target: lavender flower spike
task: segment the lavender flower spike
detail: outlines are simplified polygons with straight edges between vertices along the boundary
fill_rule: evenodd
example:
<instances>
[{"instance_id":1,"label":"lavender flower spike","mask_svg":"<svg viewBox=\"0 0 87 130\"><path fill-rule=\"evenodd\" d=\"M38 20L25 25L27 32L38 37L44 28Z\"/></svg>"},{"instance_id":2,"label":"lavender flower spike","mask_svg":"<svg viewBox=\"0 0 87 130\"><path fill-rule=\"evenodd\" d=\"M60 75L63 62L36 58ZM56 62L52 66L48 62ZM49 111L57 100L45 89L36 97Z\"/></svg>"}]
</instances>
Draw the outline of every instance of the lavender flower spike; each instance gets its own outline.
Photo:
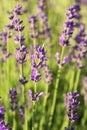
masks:
<instances>
[{"instance_id":1,"label":"lavender flower spike","mask_svg":"<svg viewBox=\"0 0 87 130\"><path fill-rule=\"evenodd\" d=\"M80 103L77 99L79 96L78 92L76 90L75 92L71 92L66 94L65 98L65 102L67 109L67 114L70 121L76 121L78 118L78 113L77 115L78 107Z\"/></svg>"},{"instance_id":2,"label":"lavender flower spike","mask_svg":"<svg viewBox=\"0 0 87 130\"><path fill-rule=\"evenodd\" d=\"M18 107L17 92L15 88L11 88L9 91L10 98L11 108L12 111L16 110Z\"/></svg>"}]
</instances>

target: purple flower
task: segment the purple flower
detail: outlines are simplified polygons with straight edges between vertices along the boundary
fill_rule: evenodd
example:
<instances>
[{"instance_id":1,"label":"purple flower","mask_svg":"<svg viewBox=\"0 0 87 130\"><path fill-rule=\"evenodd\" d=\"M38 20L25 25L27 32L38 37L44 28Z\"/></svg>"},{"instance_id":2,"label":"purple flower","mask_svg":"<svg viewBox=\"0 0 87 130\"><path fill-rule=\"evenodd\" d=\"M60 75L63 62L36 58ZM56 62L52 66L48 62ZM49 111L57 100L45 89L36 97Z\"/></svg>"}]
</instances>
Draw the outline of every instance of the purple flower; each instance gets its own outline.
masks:
<instances>
[{"instance_id":1,"label":"purple flower","mask_svg":"<svg viewBox=\"0 0 87 130\"><path fill-rule=\"evenodd\" d=\"M17 26L13 29L18 32L22 32L24 30L24 26L20 25L21 26Z\"/></svg>"},{"instance_id":2,"label":"purple flower","mask_svg":"<svg viewBox=\"0 0 87 130\"><path fill-rule=\"evenodd\" d=\"M18 44L23 43L25 39L24 35L23 34L20 36L16 36L14 39L15 43Z\"/></svg>"},{"instance_id":3,"label":"purple flower","mask_svg":"<svg viewBox=\"0 0 87 130\"><path fill-rule=\"evenodd\" d=\"M17 92L15 88L11 88L9 91L10 100L10 104L11 106L10 107L12 111L15 111L18 107L18 101L17 96Z\"/></svg>"},{"instance_id":4,"label":"purple flower","mask_svg":"<svg viewBox=\"0 0 87 130\"><path fill-rule=\"evenodd\" d=\"M22 64L22 63L26 62L26 56L28 53L27 49L25 45L22 45L21 48L16 48L16 52L15 57L18 63Z\"/></svg>"},{"instance_id":5,"label":"purple flower","mask_svg":"<svg viewBox=\"0 0 87 130\"><path fill-rule=\"evenodd\" d=\"M85 25L83 23L79 23L79 31L75 38L76 44L73 48L72 58L76 63L77 68L81 68L80 69L84 67L83 62L83 61L86 57L87 51L86 47L87 45L87 39L85 31Z\"/></svg>"},{"instance_id":6,"label":"purple flower","mask_svg":"<svg viewBox=\"0 0 87 130\"><path fill-rule=\"evenodd\" d=\"M30 38L33 39L34 39L38 38L39 34L38 29L37 31L38 27L36 24L37 22L37 17L34 15L30 15L28 19L28 21L30 24L29 31L30 29Z\"/></svg>"},{"instance_id":7,"label":"purple flower","mask_svg":"<svg viewBox=\"0 0 87 130\"><path fill-rule=\"evenodd\" d=\"M27 78L26 77L20 77L19 82L24 85L29 81L25 79Z\"/></svg>"},{"instance_id":8,"label":"purple flower","mask_svg":"<svg viewBox=\"0 0 87 130\"><path fill-rule=\"evenodd\" d=\"M39 74L39 69L42 69L46 64L47 59L46 54L46 50L45 52L44 46L38 46L38 45L32 48L34 49L34 54L32 54L30 58L31 60L31 70L32 70L30 78L32 81L37 82L41 79L41 74Z\"/></svg>"},{"instance_id":9,"label":"purple flower","mask_svg":"<svg viewBox=\"0 0 87 130\"><path fill-rule=\"evenodd\" d=\"M37 69L32 69L31 76L30 74L30 79L35 82L39 82L37 81L41 80L41 74L38 73Z\"/></svg>"},{"instance_id":10,"label":"purple flower","mask_svg":"<svg viewBox=\"0 0 87 130\"><path fill-rule=\"evenodd\" d=\"M71 92L66 94L65 97L65 104L67 108L67 114L70 121L76 121L78 118L78 113L77 115L78 107L80 103L77 99L79 96L79 95L77 91L74 92Z\"/></svg>"},{"instance_id":11,"label":"purple flower","mask_svg":"<svg viewBox=\"0 0 87 130\"><path fill-rule=\"evenodd\" d=\"M5 119L5 115L4 117L6 110L5 112L5 108L4 107L0 105L0 130L10 130L12 129L8 128L8 124L5 124L4 119ZM1 96L0 99L1 101Z\"/></svg>"},{"instance_id":12,"label":"purple flower","mask_svg":"<svg viewBox=\"0 0 87 130\"><path fill-rule=\"evenodd\" d=\"M34 50L34 54L30 56L32 57L31 58L32 64L31 62L31 67L34 68L39 69L44 67L42 66L45 66L47 60L45 48L44 50L44 44L43 46L39 46L37 45Z\"/></svg>"},{"instance_id":13,"label":"purple flower","mask_svg":"<svg viewBox=\"0 0 87 130\"><path fill-rule=\"evenodd\" d=\"M35 100L38 101L43 94L44 96L44 92L37 93L33 95L32 90L28 90L28 93L32 102L33 101Z\"/></svg>"},{"instance_id":14,"label":"purple flower","mask_svg":"<svg viewBox=\"0 0 87 130\"><path fill-rule=\"evenodd\" d=\"M60 45L63 46L69 46L70 44L69 40L67 39L66 38L65 34L62 34L59 39L60 41Z\"/></svg>"},{"instance_id":15,"label":"purple flower","mask_svg":"<svg viewBox=\"0 0 87 130\"><path fill-rule=\"evenodd\" d=\"M10 130L12 129L8 128L8 124L4 124L6 123L4 121L0 121L0 130Z\"/></svg>"},{"instance_id":16,"label":"purple flower","mask_svg":"<svg viewBox=\"0 0 87 130\"><path fill-rule=\"evenodd\" d=\"M62 66L67 63L69 63L69 59L68 56L64 56L64 58L62 62Z\"/></svg>"},{"instance_id":17,"label":"purple flower","mask_svg":"<svg viewBox=\"0 0 87 130\"><path fill-rule=\"evenodd\" d=\"M65 130L75 130L75 127L74 126L70 126L72 127L70 128L65 127Z\"/></svg>"},{"instance_id":18,"label":"purple flower","mask_svg":"<svg viewBox=\"0 0 87 130\"><path fill-rule=\"evenodd\" d=\"M11 53L7 53L6 56L6 58L9 58L12 54Z\"/></svg>"},{"instance_id":19,"label":"purple flower","mask_svg":"<svg viewBox=\"0 0 87 130\"><path fill-rule=\"evenodd\" d=\"M61 55L57 52L55 56L56 56L57 61L57 65L60 67L68 63L69 63L69 59L68 56L64 56L63 60L61 62L60 56Z\"/></svg>"},{"instance_id":20,"label":"purple flower","mask_svg":"<svg viewBox=\"0 0 87 130\"><path fill-rule=\"evenodd\" d=\"M13 25L20 25L23 21L18 18L14 18L16 19L13 19L12 24Z\"/></svg>"},{"instance_id":21,"label":"purple flower","mask_svg":"<svg viewBox=\"0 0 87 130\"><path fill-rule=\"evenodd\" d=\"M45 12L46 4L46 0L38 0L38 7L39 11L38 16L40 18L42 27L40 33L40 35L44 37L45 40L51 40L51 34L52 36L51 29L49 26L49 24L46 11Z\"/></svg>"},{"instance_id":22,"label":"purple flower","mask_svg":"<svg viewBox=\"0 0 87 130\"><path fill-rule=\"evenodd\" d=\"M67 14L65 15L67 15L69 19L74 19L72 18L76 19L80 19L81 17L80 13L79 15L80 7L78 4L74 4L74 5L67 9Z\"/></svg>"},{"instance_id":23,"label":"purple flower","mask_svg":"<svg viewBox=\"0 0 87 130\"><path fill-rule=\"evenodd\" d=\"M74 4L74 5L67 9L67 13L66 14L68 18L68 19L64 24L64 31L63 29L62 34L59 39L60 41L60 45L63 46L69 46L70 44L70 38L72 38L72 35L75 27L79 26L78 25L75 21L75 19L80 19L81 17L80 13L79 15L80 7L78 4Z\"/></svg>"},{"instance_id":24,"label":"purple flower","mask_svg":"<svg viewBox=\"0 0 87 130\"><path fill-rule=\"evenodd\" d=\"M46 64L43 68L44 77L45 81L46 84L50 85L52 81L53 77L53 76L48 66Z\"/></svg>"},{"instance_id":25,"label":"purple flower","mask_svg":"<svg viewBox=\"0 0 87 130\"><path fill-rule=\"evenodd\" d=\"M0 106L0 121L3 120L4 120L4 116L5 108L2 106Z\"/></svg>"},{"instance_id":26,"label":"purple flower","mask_svg":"<svg viewBox=\"0 0 87 130\"><path fill-rule=\"evenodd\" d=\"M15 6L15 7L12 11L12 13L18 15L22 15L24 12L24 10L21 5L19 5Z\"/></svg>"},{"instance_id":27,"label":"purple flower","mask_svg":"<svg viewBox=\"0 0 87 130\"><path fill-rule=\"evenodd\" d=\"M28 19L28 22L34 25L37 21L36 16L34 15L30 15Z\"/></svg>"},{"instance_id":28,"label":"purple flower","mask_svg":"<svg viewBox=\"0 0 87 130\"><path fill-rule=\"evenodd\" d=\"M22 104L19 108L19 113L18 111L19 117L20 119L22 124L24 124L25 116L24 112L25 114L24 109L24 104Z\"/></svg>"}]
</instances>

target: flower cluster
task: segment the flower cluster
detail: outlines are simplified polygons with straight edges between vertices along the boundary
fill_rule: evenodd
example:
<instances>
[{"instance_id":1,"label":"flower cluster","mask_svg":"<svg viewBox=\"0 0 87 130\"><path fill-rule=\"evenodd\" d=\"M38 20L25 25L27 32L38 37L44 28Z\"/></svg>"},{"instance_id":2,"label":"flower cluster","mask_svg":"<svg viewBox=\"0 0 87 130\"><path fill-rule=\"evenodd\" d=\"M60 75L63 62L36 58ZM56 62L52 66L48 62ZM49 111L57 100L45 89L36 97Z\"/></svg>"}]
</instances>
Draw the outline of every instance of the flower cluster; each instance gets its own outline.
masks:
<instances>
[{"instance_id":1,"label":"flower cluster","mask_svg":"<svg viewBox=\"0 0 87 130\"><path fill-rule=\"evenodd\" d=\"M52 81L53 77L49 67L46 65L43 67L43 70L45 81L46 84L50 85Z\"/></svg>"},{"instance_id":2,"label":"flower cluster","mask_svg":"<svg viewBox=\"0 0 87 130\"><path fill-rule=\"evenodd\" d=\"M78 3L77 2L74 6L68 9L69 10L68 14L67 14L69 18L73 18L74 19L74 23L77 25L75 26L78 30L78 32L74 39L76 43L73 47L71 53L71 59L75 62L76 62L77 69L78 68L80 69L84 67L83 62L83 61L86 57L87 49L86 51L87 41L85 30L85 25L81 22L78 21L81 20L82 15L81 17L80 12L80 7ZM70 13L71 12L73 13Z\"/></svg>"},{"instance_id":3,"label":"flower cluster","mask_svg":"<svg viewBox=\"0 0 87 130\"><path fill-rule=\"evenodd\" d=\"M0 107L0 130L10 130L12 129L8 128L8 124L5 124L4 119L5 119L4 112L5 114L5 109L1 104Z\"/></svg>"},{"instance_id":4,"label":"flower cluster","mask_svg":"<svg viewBox=\"0 0 87 130\"><path fill-rule=\"evenodd\" d=\"M37 23L37 17L34 15L30 15L28 19L28 21L30 24L29 30L31 31L30 36L31 39L35 39L38 38L39 34L38 30L37 32L38 26L36 25Z\"/></svg>"},{"instance_id":5,"label":"flower cluster","mask_svg":"<svg viewBox=\"0 0 87 130\"><path fill-rule=\"evenodd\" d=\"M29 81L25 78L27 77L24 77L20 76L19 81L22 85L24 85Z\"/></svg>"},{"instance_id":6,"label":"flower cluster","mask_svg":"<svg viewBox=\"0 0 87 130\"><path fill-rule=\"evenodd\" d=\"M76 63L77 68L81 68L80 69L84 67L83 62L83 61L86 57L87 51L86 46L87 48L87 40L85 30L85 25L83 23L79 23L79 27L78 25L79 31L75 38L76 44L74 47L74 54L72 55L72 59L77 62Z\"/></svg>"},{"instance_id":7,"label":"flower cluster","mask_svg":"<svg viewBox=\"0 0 87 130\"><path fill-rule=\"evenodd\" d=\"M18 112L20 120L21 118L21 123L24 124L25 115L24 114L24 104L22 104L19 108L19 112Z\"/></svg>"},{"instance_id":8,"label":"flower cluster","mask_svg":"<svg viewBox=\"0 0 87 130\"><path fill-rule=\"evenodd\" d=\"M24 35L22 33L23 29L24 31L24 26L22 24L23 22L24 21L16 17L23 14L24 12L24 10L21 5L19 5L15 6L15 7L12 11L10 16L9 17L10 21L11 19L11 25L10 23L9 27L12 27L8 29L13 29L14 30L16 34L14 40L16 44L19 44L19 46L20 47L16 48L17 53L16 51L16 56L15 56L17 60L18 63L22 63L26 61L25 58L26 60L26 56L27 52L26 47L23 43L25 39Z\"/></svg>"},{"instance_id":9,"label":"flower cluster","mask_svg":"<svg viewBox=\"0 0 87 130\"><path fill-rule=\"evenodd\" d=\"M42 25L42 29L40 33L40 34L44 34L44 38L47 40L50 40L51 38L51 29L49 28L49 24L47 16L45 9L46 9L46 0L38 0L38 7L39 11L38 16L41 20Z\"/></svg>"},{"instance_id":10,"label":"flower cluster","mask_svg":"<svg viewBox=\"0 0 87 130\"><path fill-rule=\"evenodd\" d=\"M78 118L78 113L77 115L78 107L80 103L77 99L79 96L79 95L77 91L74 92L71 92L66 94L65 97L65 104L67 108L67 114L70 121L76 121Z\"/></svg>"},{"instance_id":11,"label":"flower cluster","mask_svg":"<svg viewBox=\"0 0 87 130\"><path fill-rule=\"evenodd\" d=\"M18 107L18 101L17 96L17 92L15 88L11 88L9 91L10 98L10 102L11 106L10 107L12 111L15 111Z\"/></svg>"},{"instance_id":12,"label":"flower cluster","mask_svg":"<svg viewBox=\"0 0 87 130\"><path fill-rule=\"evenodd\" d=\"M7 50L8 40L8 39L12 37L12 34L9 30L6 25L5 25L4 29L2 33L0 33L0 40L2 41L2 45L0 47L1 47L2 55L3 53L5 57L4 60L5 60L11 56L11 53Z\"/></svg>"},{"instance_id":13,"label":"flower cluster","mask_svg":"<svg viewBox=\"0 0 87 130\"><path fill-rule=\"evenodd\" d=\"M60 45L63 46L69 46L70 44L70 38L71 38L75 27L78 26L76 22L75 23L75 19L78 19L82 16L78 13L80 9L80 7L76 4L72 6L67 9L67 13L66 14L68 18L68 19L64 24L64 29L61 36L60 37Z\"/></svg>"},{"instance_id":14,"label":"flower cluster","mask_svg":"<svg viewBox=\"0 0 87 130\"><path fill-rule=\"evenodd\" d=\"M30 77L32 81L37 82L41 79L41 74L39 74L39 70L45 66L47 58L46 56L46 52L44 48L44 46L40 46L36 45L34 48L34 54L31 55L31 70L32 72Z\"/></svg>"},{"instance_id":15,"label":"flower cluster","mask_svg":"<svg viewBox=\"0 0 87 130\"><path fill-rule=\"evenodd\" d=\"M30 97L31 101L36 101L34 100L38 101L43 94L44 96L44 92L42 92L34 94L33 95L32 90L28 90L28 93Z\"/></svg>"},{"instance_id":16,"label":"flower cluster","mask_svg":"<svg viewBox=\"0 0 87 130\"><path fill-rule=\"evenodd\" d=\"M4 121L0 121L0 130L13 130L10 128L8 128L8 124L7 123L6 125Z\"/></svg>"},{"instance_id":17,"label":"flower cluster","mask_svg":"<svg viewBox=\"0 0 87 130\"><path fill-rule=\"evenodd\" d=\"M69 60L68 56L64 56L63 61L60 57L60 54L57 52L55 56L56 56L57 61L57 65L60 67L64 65L69 62ZM62 60L62 61L61 62L61 60Z\"/></svg>"},{"instance_id":18,"label":"flower cluster","mask_svg":"<svg viewBox=\"0 0 87 130\"><path fill-rule=\"evenodd\" d=\"M20 19L19 16L25 13L25 9L22 9L24 8L20 5L16 5L18 6L14 6L16 7L12 10L10 15L9 18L11 22L12 23L8 25L9 29L13 29L13 30L15 34L14 41L17 45L18 43L18 47L16 47L16 52L15 57L18 63L23 65L23 63L27 61L27 54L29 53L26 46L24 45L25 37L22 33L25 27L25 26L22 25L23 21L23 20ZM26 84L27 82L26 77L24 77L23 73L21 77L19 80L21 83L22 84ZM23 71L23 68L22 69Z\"/></svg>"},{"instance_id":19,"label":"flower cluster","mask_svg":"<svg viewBox=\"0 0 87 130\"><path fill-rule=\"evenodd\" d=\"M65 130L75 130L75 127L73 126L72 125L70 129L66 127L65 126Z\"/></svg>"},{"instance_id":20,"label":"flower cluster","mask_svg":"<svg viewBox=\"0 0 87 130\"><path fill-rule=\"evenodd\" d=\"M3 120L4 120L4 116L5 108L2 106L0 106L0 121Z\"/></svg>"},{"instance_id":21,"label":"flower cluster","mask_svg":"<svg viewBox=\"0 0 87 130\"><path fill-rule=\"evenodd\" d=\"M26 62L26 55L28 54L27 47L25 45L21 45L21 48L17 47L19 48L16 48L16 52L15 57L18 63L22 64L22 63Z\"/></svg>"}]
</instances>

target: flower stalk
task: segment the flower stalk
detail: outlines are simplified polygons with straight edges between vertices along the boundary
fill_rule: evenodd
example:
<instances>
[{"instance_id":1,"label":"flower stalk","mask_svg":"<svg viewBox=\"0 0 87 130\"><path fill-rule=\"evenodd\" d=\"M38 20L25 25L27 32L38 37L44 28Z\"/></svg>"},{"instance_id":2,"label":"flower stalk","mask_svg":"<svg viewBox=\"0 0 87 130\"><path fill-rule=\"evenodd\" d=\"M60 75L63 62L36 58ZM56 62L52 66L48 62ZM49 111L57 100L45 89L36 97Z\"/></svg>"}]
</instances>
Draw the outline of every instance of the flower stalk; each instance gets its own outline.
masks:
<instances>
[{"instance_id":1,"label":"flower stalk","mask_svg":"<svg viewBox=\"0 0 87 130\"><path fill-rule=\"evenodd\" d=\"M53 100L51 110L48 124L49 130L50 130L52 123L52 121L54 113L56 103L57 93L59 85L60 75L61 77L62 66L60 66L58 70L57 76L56 83L54 90ZM65 47L63 45L61 55L61 61L62 61L64 53L64 51Z\"/></svg>"}]
</instances>

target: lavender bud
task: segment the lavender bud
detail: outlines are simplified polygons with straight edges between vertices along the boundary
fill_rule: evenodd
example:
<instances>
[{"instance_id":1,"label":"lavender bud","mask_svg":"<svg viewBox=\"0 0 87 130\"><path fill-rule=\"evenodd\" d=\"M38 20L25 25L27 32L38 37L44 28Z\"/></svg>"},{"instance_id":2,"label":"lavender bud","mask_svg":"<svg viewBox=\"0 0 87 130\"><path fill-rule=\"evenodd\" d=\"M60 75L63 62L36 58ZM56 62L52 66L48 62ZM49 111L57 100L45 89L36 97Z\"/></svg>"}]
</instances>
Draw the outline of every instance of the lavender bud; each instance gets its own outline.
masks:
<instances>
[{"instance_id":1,"label":"lavender bud","mask_svg":"<svg viewBox=\"0 0 87 130\"><path fill-rule=\"evenodd\" d=\"M28 90L28 93L32 102L33 101L36 100L37 102L40 98L44 93L45 92L40 92L39 94L37 93L33 95L32 90Z\"/></svg>"},{"instance_id":2,"label":"lavender bud","mask_svg":"<svg viewBox=\"0 0 87 130\"><path fill-rule=\"evenodd\" d=\"M19 82L24 85L29 81L25 79L27 78L26 77L20 77Z\"/></svg>"},{"instance_id":3,"label":"lavender bud","mask_svg":"<svg viewBox=\"0 0 87 130\"><path fill-rule=\"evenodd\" d=\"M28 53L27 49L25 45L21 45L21 48L16 48L16 52L15 57L18 63L22 64L22 63L26 62L26 56Z\"/></svg>"},{"instance_id":4,"label":"lavender bud","mask_svg":"<svg viewBox=\"0 0 87 130\"><path fill-rule=\"evenodd\" d=\"M12 12L14 14L18 15L22 15L24 12L24 10L21 5L17 5L17 7L16 5Z\"/></svg>"},{"instance_id":5,"label":"lavender bud","mask_svg":"<svg viewBox=\"0 0 87 130\"><path fill-rule=\"evenodd\" d=\"M37 69L32 69L32 72L30 78L32 81L37 82L40 80L41 80L41 74L38 73Z\"/></svg>"},{"instance_id":6,"label":"lavender bud","mask_svg":"<svg viewBox=\"0 0 87 130\"><path fill-rule=\"evenodd\" d=\"M25 38L24 35L20 35L22 36L16 36L14 39L15 43L18 44L24 42Z\"/></svg>"},{"instance_id":7,"label":"lavender bud","mask_svg":"<svg viewBox=\"0 0 87 130\"><path fill-rule=\"evenodd\" d=\"M43 67L44 76L46 85L47 84L50 85L52 81L53 77L51 72L50 71L49 67L46 65Z\"/></svg>"}]
</instances>

